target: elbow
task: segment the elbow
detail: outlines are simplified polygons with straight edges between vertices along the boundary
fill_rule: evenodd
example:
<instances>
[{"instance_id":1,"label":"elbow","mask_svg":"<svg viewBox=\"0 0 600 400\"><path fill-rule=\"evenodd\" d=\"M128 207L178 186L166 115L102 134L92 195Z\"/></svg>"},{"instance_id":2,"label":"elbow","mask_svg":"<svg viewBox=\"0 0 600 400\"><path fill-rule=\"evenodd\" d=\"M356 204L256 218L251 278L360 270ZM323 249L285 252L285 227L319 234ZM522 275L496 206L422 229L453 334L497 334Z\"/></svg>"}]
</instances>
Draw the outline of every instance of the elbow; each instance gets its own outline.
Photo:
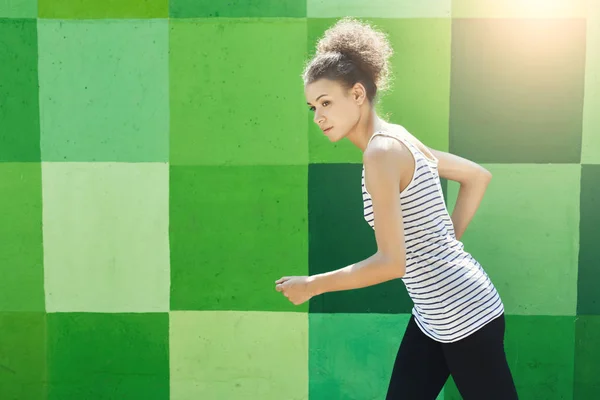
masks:
<instances>
[{"instance_id":1,"label":"elbow","mask_svg":"<svg viewBox=\"0 0 600 400\"><path fill-rule=\"evenodd\" d=\"M406 267L405 262L398 260L390 260L387 265L387 269L390 279L398 279L404 277L404 276L406 272Z\"/></svg>"},{"instance_id":2,"label":"elbow","mask_svg":"<svg viewBox=\"0 0 600 400\"><path fill-rule=\"evenodd\" d=\"M406 268L404 263L398 263L393 267L392 272L393 279L397 279L402 278L404 277L406 272Z\"/></svg>"},{"instance_id":3,"label":"elbow","mask_svg":"<svg viewBox=\"0 0 600 400\"><path fill-rule=\"evenodd\" d=\"M492 173L488 170L480 165L478 165L477 169L474 174L475 176L475 180L482 182L489 183L492 179Z\"/></svg>"},{"instance_id":4,"label":"elbow","mask_svg":"<svg viewBox=\"0 0 600 400\"><path fill-rule=\"evenodd\" d=\"M491 181L492 177L492 173L488 170L482 167L481 168L477 176L478 180L483 182L486 184L487 184Z\"/></svg>"},{"instance_id":5,"label":"elbow","mask_svg":"<svg viewBox=\"0 0 600 400\"><path fill-rule=\"evenodd\" d=\"M404 277L406 271L406 267L405 256L399 254L397 255L385 254L381 252L378 252L379 261L382 268L381 270L385 276L384 280L391 280L400 278Z\"/></svg>"},{"instance_id":6,"label":"elbow","mask_svg":"<svg viewBox=\"0 0 600 400\"><path fill-rule=\"evenodd\" d=\"M461 185L468 186L487 186L490 182L492 178L492 173L483 167L480 167L475 170L474 169L470 175L465 180L460 182Z\"/></svg>"}]
</instances>

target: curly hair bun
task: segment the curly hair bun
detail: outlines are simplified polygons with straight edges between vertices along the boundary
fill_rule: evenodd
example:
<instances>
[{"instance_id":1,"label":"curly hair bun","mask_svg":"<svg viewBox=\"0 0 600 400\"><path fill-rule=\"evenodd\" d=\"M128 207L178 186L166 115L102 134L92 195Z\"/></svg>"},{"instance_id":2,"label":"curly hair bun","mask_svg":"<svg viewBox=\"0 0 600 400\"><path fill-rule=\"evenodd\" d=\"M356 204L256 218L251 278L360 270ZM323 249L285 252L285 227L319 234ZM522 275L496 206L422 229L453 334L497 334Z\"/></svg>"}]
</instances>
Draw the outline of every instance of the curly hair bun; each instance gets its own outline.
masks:
<instances>
[{"instance_id":1,"label":"curly hair bun","mask_svg":"<svg viewBox=\"0 0 600 400\"><path fill-rule=\"evenodd\" d=\"M317 55L329 53L338 53L349 58L359 66L362 70L371 75L379 90L384 90L388 88L390 77L389 59L394 52L385 34L367 23L359 21L350 17L346 17L341 19L334 25L325 31L323 37L318 41L316 49Z\"/></svg>"}]
</instances>

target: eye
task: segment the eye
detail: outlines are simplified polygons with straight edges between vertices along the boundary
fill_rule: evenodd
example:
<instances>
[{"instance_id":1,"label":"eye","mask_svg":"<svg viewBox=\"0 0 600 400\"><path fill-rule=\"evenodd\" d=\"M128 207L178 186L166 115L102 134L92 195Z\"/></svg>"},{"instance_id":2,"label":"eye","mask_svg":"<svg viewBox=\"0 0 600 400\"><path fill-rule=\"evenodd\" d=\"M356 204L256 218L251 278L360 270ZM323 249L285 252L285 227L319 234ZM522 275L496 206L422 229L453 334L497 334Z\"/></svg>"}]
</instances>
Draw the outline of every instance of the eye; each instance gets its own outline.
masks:
<instances>
[{"instance_id":1,"label":"eye","mask_svg":"<svg viewBox=\"0 0 600 400\"><path fill-rule=\"evenodd\" d=\"M326 104L330 104L330 102L328 101L323 101L322 105L325 106ZM313 112L315 111L315 107L313 106L314 107L309 107L309 110Z\"/></svg>"}]
</instances>

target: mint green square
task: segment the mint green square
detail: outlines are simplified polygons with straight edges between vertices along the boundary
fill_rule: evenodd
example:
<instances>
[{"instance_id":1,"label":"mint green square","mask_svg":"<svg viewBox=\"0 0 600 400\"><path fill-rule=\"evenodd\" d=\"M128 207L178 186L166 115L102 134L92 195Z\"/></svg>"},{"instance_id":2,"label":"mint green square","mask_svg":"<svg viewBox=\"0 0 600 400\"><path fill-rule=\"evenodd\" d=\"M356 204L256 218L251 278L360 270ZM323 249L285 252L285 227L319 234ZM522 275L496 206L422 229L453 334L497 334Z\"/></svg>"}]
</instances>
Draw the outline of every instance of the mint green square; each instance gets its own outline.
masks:
<instances>
[{"instance_id":1,"label":"mint green square","mask_svg":"<svg viewBox=\"0 0 600 400\"><path fill-rule=\"evenodd\" d=\"M0 208L2 212L0 220L0 311L44 311L44 279L42 221L42 175L40 163L0 163Z\"/></svg>"},{"instance_id":2,"label":"mint green square","mask_svg":"<svg viewBox=\"0 0 600 400\"><path fill-rule=\"evenodd\" d=\"M379 115L393 123L402 125L425 144L433 148L446 151L449 145L448 130L450 87L450 67L451 51L450 40L451 20L446 18L377 19L372 18L362 18L362 20L372 23L375 28L387 34L395 54L390 58L392 78L390 91L380 93L380 101L377 107ZM309 125L309 154L311 163L338 163L349 162L358 163L362 161L362 154L353 144L346 140L333 144L322 133L312 119L314 115L311 111ZM310 55L314 53L314 47L324 31L335 23L335 19L324 18L322 19L310 19L308 29L309 39L308 43Z\"/></svg>"},{"instance_id":3,"label":"mint green square","mask_svg":"<svg viewBox=\"0 0 600 400\"><path fill-rule=\"evenodd\" d=\"M493 176L478 210L462 238L466 250L481 263L500 293L505 305L506 313L514 315L576 315L579 238L579 222L580 166L571 164L483 164ZM453 212L459 187L456 182L450 181L448 189L448 209Z\"/></svg>"},{"instance_id":4,"label":"mint green square","mask_svg":"<svg viewBox=\"0 0 600 400\"><path fill-rule=\"evenodd\" d=\"M169 269L168 210L168 166L164 163L43 163L44 235L44 251L46 306L48 312L154 312L169 311Z\"/></svg>"},{"instance_id":5,"label":"mint green square","mask_svg":"<svg viewBox=\"0 0 600 400\"><path fill-rule=\"evenodd\" d=\"M0 18L37 18L37 13L38 5L36 0L0 0Z\"/></svg>"},{"instance_id":6,"label":"mint green square","mask_svg":"<svg viewBox=\"0 0 600 400\"><path fill-rule=\"evenodd\" d=\"M587 32L586 35L586 54L584 108L583 113L583 132L582 155L582 163L587 164L600 164L600 57L600 3L593 0L588 0L588 15L586 21Z\"/></svg>"},{"instance_id":7,"label":"mint green square","mask_svg":"<svg viewBox=\"0 0 600 400\"><path fill-rule=\"evenodd\" d=\"M310 348L309 352L310 366L310 400L347 399L385 399L395 359L407 325L410 319L410 314L353 314L337 313L335 314L310 314ZM436 400L442 400L444 397L442 389Z\"/></svg>"},{"instance_id":8,"label":"mint green square","mask_svg":"<svg viewBox=\"0 0 600 400\"><path fill-rule=\"evenodd\" d=\"M366 2L362 0L344 0L342 7L340 2L328 0L307 0L308 14L308 18L326 18L350 16L364 18L449 18L451 14L451 0L373 0Z\"/></svg>"},{"instance_id":9,"label":"mint green square","mask_svg":"<svg viewBox=\"0 0 600 400\"><path fill-rule=\"evenodd\" d=\"M171 20L170 37L170 101L171 123L170 160L173 165L305 165L308 161L306 107L301 75L306 54L306 19L200 19Z\"/></svg>"},{"instance_id":10,"label":"mint green square","mask_svg":"<svg viewBox=\"0 0 600 400\"><path fill-rule=\"evenodd\" d=\"M296 306L275 290L275 281L283 276L308 274L308 199L307 188L308 172L306 166L237 166L231 167L171 166L169 180L169 238L171 257L171 310L263 310L307 312L309 302Z\"/></svg>"},{"instance_id":11,"label":"mint green square","mask_svg":"<svg viewBox=\"0 0 600 400\"><path fill-rule=\"evenodd\" d=\"M168 105L168 22L164 20L105 20L100 23L94 20L68 21L39 20L39 34L40 107L41 127L41 149L43 161L76 161L161 162L168 161L169 110Z\"/></svg>"},{"instance_id":12,"label":"mint green square","mask_svg":"<svg viewBox=\"0 0 600 400\"><path fill-rule=\"evenodd\" d=\"M544 400L564 399L587 400L595 397L573 397L575 362L575 317L549 316L536 316L529 315L525 316L506 316L505 352L518 395L520 399ZM463 400L451 376L445 388L446 400Z\"/></svg>"},{"instance_id":13,"label":"mint green square","mask_svg":"<svg viewBox=\"0 0 600 400\"><path fill-rule=\"evenodd\" d=\"M224 311L184 312L170 312L170 400L221 399L308 400L308 341L308 313L301 313Z\"/></svg>"}]
</instances>

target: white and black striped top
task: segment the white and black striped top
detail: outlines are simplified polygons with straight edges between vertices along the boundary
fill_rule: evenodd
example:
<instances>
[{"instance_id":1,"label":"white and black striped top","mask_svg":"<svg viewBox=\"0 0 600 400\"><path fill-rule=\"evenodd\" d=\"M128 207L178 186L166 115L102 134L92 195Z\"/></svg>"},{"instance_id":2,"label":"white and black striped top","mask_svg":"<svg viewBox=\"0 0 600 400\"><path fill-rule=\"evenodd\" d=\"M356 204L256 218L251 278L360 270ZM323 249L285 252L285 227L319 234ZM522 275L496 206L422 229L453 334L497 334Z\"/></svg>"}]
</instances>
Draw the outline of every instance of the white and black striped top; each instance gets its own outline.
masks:
<instances>
[{"instance_id":1,"label":"white and black striped top","mask_svg":"<svg viewBox=\"0 0 600 400\"><path fill-rule=\"evenodd\" d=\"M499 294L481 265L464 248L463 243L456 239L452 222L445 203L437 168L437 160L431 160L414 145L396 133L378 131L372 136L383 135L399 139L411 152L416 162L414 175L408 186L399 194L401 203L404 227L406 254L406 272L402 279L414 304L412 312L418 325L424 333L433 339L442 342L453 342L464 338L503 313L504 307ZM374 224L371 197L365 186L365 174L363 165L362 176L362 188L365 220L374 228Z\"/></svg>"}]
</instances>

